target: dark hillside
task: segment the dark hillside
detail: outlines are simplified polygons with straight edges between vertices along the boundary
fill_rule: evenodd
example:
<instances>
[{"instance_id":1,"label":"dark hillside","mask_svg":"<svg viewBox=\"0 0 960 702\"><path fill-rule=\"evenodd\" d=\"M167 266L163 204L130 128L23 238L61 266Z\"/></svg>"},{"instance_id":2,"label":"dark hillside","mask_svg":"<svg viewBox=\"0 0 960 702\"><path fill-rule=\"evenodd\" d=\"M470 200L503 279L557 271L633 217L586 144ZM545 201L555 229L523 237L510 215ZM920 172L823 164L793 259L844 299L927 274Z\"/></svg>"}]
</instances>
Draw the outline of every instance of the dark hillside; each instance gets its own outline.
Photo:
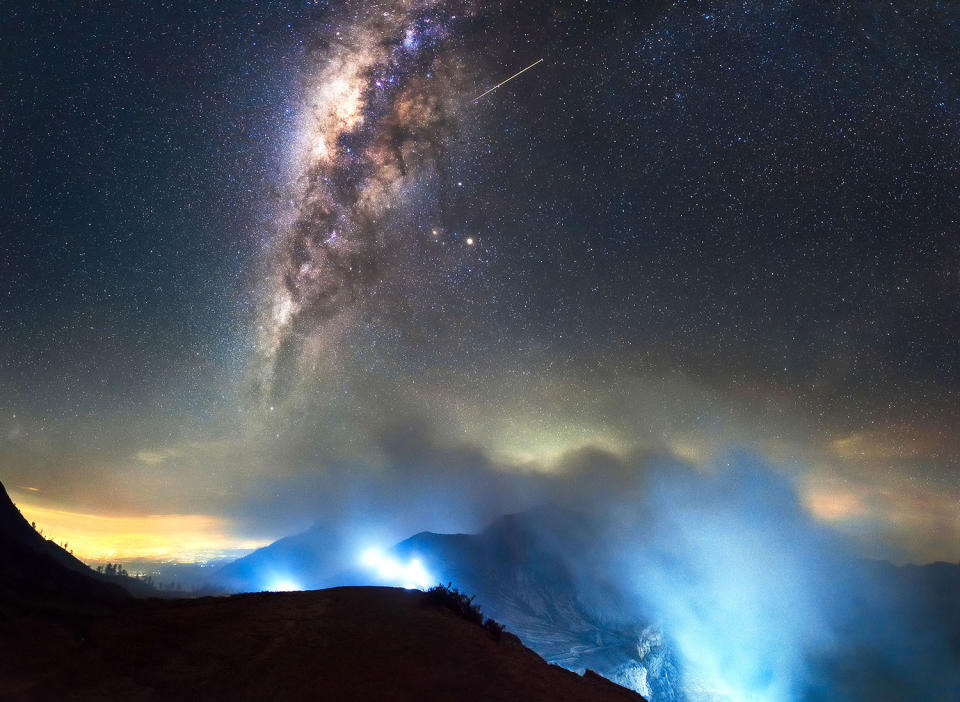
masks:
<instances>
[{"instance_id":1,"label":"dark hillside","mask_svg":"<svg viewBox=\"0 0 960 702\"><path fill-rule=\"evenodd\" d=\"M434 606L423 592L387 588L338 588L298 593L266 593L217 598L140 603L121 617L96 617L70 627L54 620L19 619L2 634L11 653L1 664L0 695L3 699L184 699L470 700L639 701L643 698L594 674L581 676L548 664L508 632L499 636L441 606Z\"/></svg>"}]
</instances>

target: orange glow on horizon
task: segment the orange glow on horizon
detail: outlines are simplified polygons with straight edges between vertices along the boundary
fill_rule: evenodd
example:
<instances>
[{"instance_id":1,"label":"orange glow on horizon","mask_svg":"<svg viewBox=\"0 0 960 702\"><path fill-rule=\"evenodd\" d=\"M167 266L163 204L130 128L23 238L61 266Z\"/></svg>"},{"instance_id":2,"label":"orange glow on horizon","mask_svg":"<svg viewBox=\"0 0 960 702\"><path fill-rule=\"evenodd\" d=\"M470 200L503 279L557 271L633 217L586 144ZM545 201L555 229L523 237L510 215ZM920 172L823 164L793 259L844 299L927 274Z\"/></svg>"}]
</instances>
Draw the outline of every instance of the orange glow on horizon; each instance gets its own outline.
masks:
<instances>
[{"instance_id":1,"label":"orange glow on horizon","mask_svg":"<svg viewBox=\"0 0 960 702\"><path fill-rule=\"evenodd\" d=\"M240 538L231 533L231 522L216 516L200 514L160 514L137 516L114 516L77 512L44 506L31 502L28 497L10 495L28 522L34 522L43 535L59 544L66 543L76 557L84 561L122 560L129 559L189 562L199 562L255 549L266 545L270 541Z\"/></svg>"}]
</instances>

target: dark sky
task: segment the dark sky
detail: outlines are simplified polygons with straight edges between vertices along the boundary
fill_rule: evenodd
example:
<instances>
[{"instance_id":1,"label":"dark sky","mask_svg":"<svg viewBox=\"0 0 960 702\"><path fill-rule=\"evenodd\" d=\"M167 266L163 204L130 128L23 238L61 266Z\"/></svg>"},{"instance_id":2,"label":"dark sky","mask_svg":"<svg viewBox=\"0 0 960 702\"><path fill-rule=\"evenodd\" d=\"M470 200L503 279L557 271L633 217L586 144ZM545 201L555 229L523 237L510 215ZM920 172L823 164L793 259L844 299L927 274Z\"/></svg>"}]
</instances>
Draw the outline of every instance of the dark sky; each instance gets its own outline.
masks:
<instances>
[{"instance_id":1,"label":"dark sky","mask_svg":"<svg viewBox=\"0 0 960 702\"><path fill-rule=\"evenodd\" d=\"M389 474L410 485L464 471L549 474L585 448L634 467L636 455L671 455L702 468L732 447L750 447L780 466L814 514L862 538L865 550L914 560L957 559L960 540L960 200L960 11L952 4L877 2L810 7L810 3L583 2L447 3L11 3L4 4L0 37L0 237L0 479L38 505L81 513L215 515L235 534L273 535L317 516L333 494L359 502ZM495 511L503 493L477 488L477 515ZM541 57L544 62L475 103L470 99ZM442 489L422 503L445 502Z\"/></svg>"}]
</instances>

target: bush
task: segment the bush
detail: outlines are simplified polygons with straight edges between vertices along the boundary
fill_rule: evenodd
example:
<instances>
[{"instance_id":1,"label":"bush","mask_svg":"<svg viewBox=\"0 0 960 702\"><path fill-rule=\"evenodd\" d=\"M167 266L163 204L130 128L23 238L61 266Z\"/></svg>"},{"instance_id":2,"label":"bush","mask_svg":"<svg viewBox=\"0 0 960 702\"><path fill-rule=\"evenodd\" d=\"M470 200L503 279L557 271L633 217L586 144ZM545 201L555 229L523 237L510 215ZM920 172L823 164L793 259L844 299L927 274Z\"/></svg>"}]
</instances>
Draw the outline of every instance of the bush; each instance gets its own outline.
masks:
<instances>
[{"instance_id":1,"label":"bush","mask_svg":"<svg viewBox=\"0 0 960 702\"><path fill-rule=\"evenodd\" d=\"M491 618L484 618L480 606L474 603L475 596L468 596L453 587L451 582L446 585L439 584L426 592L424 601L427 605L443 607L452 611L468 621L485 628L495 640L499 640L504 629L503 625Z\"/></svg>"},{"instance_id":2,"label":"bush","mask_svg":"<svg viewBox=\"0 0 960 702\"><path fill-rule=\"evenodd\" d=\"M505 628L504 625L489 617L485 619L483 626L490 634L494 640L499 641Z\"/></svg>"}]
</instances>

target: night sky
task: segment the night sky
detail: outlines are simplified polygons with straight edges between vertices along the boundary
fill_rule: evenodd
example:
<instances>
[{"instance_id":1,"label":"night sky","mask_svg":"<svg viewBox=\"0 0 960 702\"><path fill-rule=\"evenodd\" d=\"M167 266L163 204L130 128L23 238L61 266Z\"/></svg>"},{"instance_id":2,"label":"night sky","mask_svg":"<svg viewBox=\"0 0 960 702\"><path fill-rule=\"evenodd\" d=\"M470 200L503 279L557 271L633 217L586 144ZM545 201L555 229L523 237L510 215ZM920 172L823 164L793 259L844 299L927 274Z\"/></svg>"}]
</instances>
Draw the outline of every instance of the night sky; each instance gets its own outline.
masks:
<instances>
[{"instance_id":1,"label":"night sky","mask_svg":"<svg viewBox=\"0 0 960 702\"><path fill-rule=\"evenodd\" d=\"M398 1L375 3L4 3L0 23L0 477L20 507L60 540L89 532L82 555L198 557L250 546L347 511L408 528L466 529L542 496L538 483L578 485L600 465L624 482L640 478L651 461L680 460L695 473L715 470L734 449L762 455L814 515L855 539L865 555L917 562L960 559L960 7L945 3L462 2ZM478 101L472 98L542 57L543 62Z\"/></svg>"}]
</instances>

